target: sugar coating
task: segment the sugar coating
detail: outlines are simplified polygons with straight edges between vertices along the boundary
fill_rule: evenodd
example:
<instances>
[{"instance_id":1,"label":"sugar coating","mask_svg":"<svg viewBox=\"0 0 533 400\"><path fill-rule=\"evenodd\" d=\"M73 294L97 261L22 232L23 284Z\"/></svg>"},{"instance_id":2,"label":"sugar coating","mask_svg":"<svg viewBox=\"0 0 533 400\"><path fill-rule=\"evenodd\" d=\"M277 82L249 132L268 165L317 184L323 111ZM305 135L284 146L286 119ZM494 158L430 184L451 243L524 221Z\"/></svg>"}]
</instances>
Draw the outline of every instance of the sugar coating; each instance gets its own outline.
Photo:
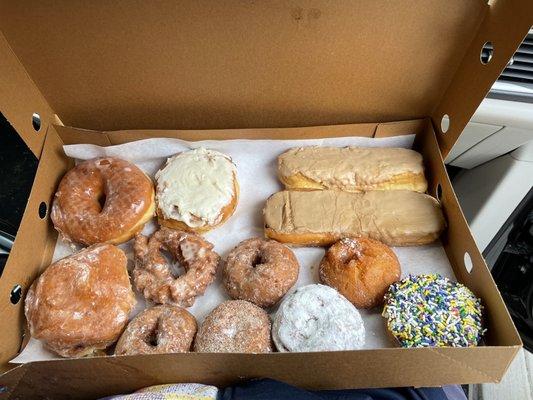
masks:
<instances>
[{"instance_id":1,"label":"sugar coating","mask_svg":"<svg viewBox=\"0 0 533 400\"><path fill-rule=\"evenodd\" d=\"M345 298L335 290L327 286L319 284L314 284L299 288L282 302L274 319L272 333L273 340L278 350L283 352L287 351L294 352L318 351L355 350L363 347L365 342L365 331L363 321L357 309Z\"/></svg>"},{"instance_id":2,"label":"sugar coating","mask_svg":"<svg viewBox=\"0 0 533 400\"><path fill-rule=\"evenodd\" d=\"M229 300L219 305L208 315L199 329L195 342L195 351L215 353L223 352L228 353L265 353L271 351L271 344L270 335L271 325L269 316L264 310L249 302L242 300Z\"/></svg>"},{"instance_id":3,"label":"sugar coating","mask_svg":"<svg viewBox=\"0 0 533 400\"><path fill-rule=\"evenodd\" d=\"M383 311L383 315L387 320L388 329L398 340L403 347L467 347L477 345L485 331L482 326L482 308L481 301L465 286L436 274L411 276L391 285L388 292L385 296L385 305Z\"/></svg>"}]
</instances>

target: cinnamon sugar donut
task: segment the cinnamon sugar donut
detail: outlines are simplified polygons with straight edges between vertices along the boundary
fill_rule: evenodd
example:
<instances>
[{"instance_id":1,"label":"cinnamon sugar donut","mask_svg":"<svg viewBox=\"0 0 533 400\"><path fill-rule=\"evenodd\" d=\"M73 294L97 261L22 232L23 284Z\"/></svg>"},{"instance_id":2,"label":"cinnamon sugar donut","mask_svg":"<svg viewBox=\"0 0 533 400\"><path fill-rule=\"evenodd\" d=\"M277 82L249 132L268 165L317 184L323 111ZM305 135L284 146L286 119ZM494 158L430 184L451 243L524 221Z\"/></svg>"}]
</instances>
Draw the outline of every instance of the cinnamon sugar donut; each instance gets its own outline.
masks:
<instances>
[{"instance_id":1,"label":"cinnamon sugar donut","mask_svg":"<svg viewBox=\"0 0 533 400\"><path fill-rule=\"evenodd\" d=\"M117 343L115 350L116 355L154 354L171 353L179 353L188 352L190 349L197 330L197 323L195 318L187 311L181 307L166 305L161 305L146 309L135 317L128 325Z\"/></svg>"},{"instance_id":2,"label":"cinnamon sugar donut","mask_svg":"<svg viewBox=\"0 0 533 400\"><path fill-rule=\"evenodd\" d=\"M266 312L262 309L249 302L241 300L228 300L218 306L208 315L199 329L195 340L194 349L196 352L231 353L264 353L272 351L270 334L271 326L270 318Z\"/></svg>"},{"instance_id":3,"label":"cinnamon sugar donut","mask_svg":"<svg viewBox=\"0 0 533 400\"><path fill-rule=\"evenodd\" d=\"M118 339L136 302L129 279L126 267L127 259L122 250L110 244L100 244L85 249L71 256L62 259L50 265L30 287L25 300L25 312L31 336L42 341L51 350L64 357L78 357L95 354L99 350L105 349Z\"/></svg>"},{"instance_id":4,"label":"cinnamon sugar donut","mask_svg":"<svg viewBox=\"0 0 533 400\"><path fill-rule=\"evenodd\" d=\"M55 229L60 232L65 239L84 245L90 245L98 243L111 243L116 244L124 242L132 238L154 214L155 210L154 189L150 178L132 163L117 158L107 157L94 159L82 162L66 173L60 183L54 199L51 211L51 216Z\"/></svg>"},{"instance_id":5,"label":"cinnamon sugar donut","mask_svg":"<svg viewBox=\"0 0 533 400\"><path fill-rule=\"evenodd\" d=\"M229 253L223 269L223 283L229 295L234 299L247 300L261 307L270 307L277 303L295 283L298 277L299 267L298 261L292 251L286 246L273 240L268 240L257 238L251 238L242 242Z\"/></svg>"},{"instance_id":6,"label":"cinnamon sugar donut","mask_svg":"<svg viewBox=\"0 0 533 400\"><path fill-rule=\"evenodd\" d=\"M135 259L135 267L133 271L134 286L143 294L146 299L159 304L172 304L184 307L192 306L196 297L203 294L208 286L214 280L220 257L213 249L213 245L196 234L162 227L148 238L140 234L136 236L134 247ZM171 266L163 256L160 250L167 250L172 256L185 269L186 273L178 277L173 276Z\"/></svg>"},{"instance_id":7,"label":"cinnamon sugar donut","mask_svg":"<svg viewBox=\"0 0 533 400\"><path fill-rule=\"evenodd\" d=\"M400 279L401 271L399 261L390 247L378 241L368 238L360 237L358 238L345 238L332 245L326 252L320 264L319 271L320 281L336 289L358 308L371 308L381 304L385 294L390 285Z\"/></svg>"}]
</instances>

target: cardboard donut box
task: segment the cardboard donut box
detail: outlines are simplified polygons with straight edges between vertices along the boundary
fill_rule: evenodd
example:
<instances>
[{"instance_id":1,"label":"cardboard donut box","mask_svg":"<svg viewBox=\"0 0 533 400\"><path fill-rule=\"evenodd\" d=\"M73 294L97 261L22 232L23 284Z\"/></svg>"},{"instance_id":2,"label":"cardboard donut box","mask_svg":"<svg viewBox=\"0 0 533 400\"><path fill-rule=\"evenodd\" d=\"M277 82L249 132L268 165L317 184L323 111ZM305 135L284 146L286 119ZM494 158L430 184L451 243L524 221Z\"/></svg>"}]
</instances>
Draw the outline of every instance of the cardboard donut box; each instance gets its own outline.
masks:
<instances>
[{"instance_id":1,"label":"cardboard donut box","mask_svg":"<svg viewBox=\"0 0 533 400\"><path fill-rule=\"evenodd\" d=\"M231 0L224 2L197 1L125 2L0 2L0 109L40 161L28 204L11 254L0 280L0 367L0 399L31 398L89 398L131 391L148 385L173 382L199 382L224 385L255 377L268 377L314 389L401 386L427 386L500 381L522 343L466 223L442 162L475 110L533 23L533 8L529 0L481 0L337 1L313 0L256 2ZM484 301L487 331L483 346L468 348L398 348L320 353L228 354L179 354L54 360L18 365L8 363L25 344L24 294L33 280L49 265L57 236L49 219L50 203L59 180L73 164L62 152L63 144L90 143L107 146L152 137L171 137L189 140L247 138L314 138L346 135L347 131L372 138L416 133L415 149L423 154L430 194L440 199L449 225L441 238L456 277ZM23 298L14 305L9 296L16 285L22 286ZM492 57L479 58L486 42L492 44Z\"/></svg>"}]
</instances>

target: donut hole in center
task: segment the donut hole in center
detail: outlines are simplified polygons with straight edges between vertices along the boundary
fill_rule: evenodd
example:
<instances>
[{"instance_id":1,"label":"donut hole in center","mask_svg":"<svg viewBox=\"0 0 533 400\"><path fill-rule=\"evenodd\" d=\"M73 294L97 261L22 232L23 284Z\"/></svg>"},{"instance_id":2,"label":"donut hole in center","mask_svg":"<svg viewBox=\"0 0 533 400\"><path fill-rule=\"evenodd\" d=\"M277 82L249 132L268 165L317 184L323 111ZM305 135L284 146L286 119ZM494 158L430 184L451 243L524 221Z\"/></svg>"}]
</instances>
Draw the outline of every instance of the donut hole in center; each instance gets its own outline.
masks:
<instances>
[{"instance_id":1,"label":"donut hole in center","mask_svg":"<svg viewBox=\"0 0 533 400\"><path fill-rule=\"evenodd\" d=\"M261 253L255 253L253 257L251 263L252 268L255 268L260 265L265 263L265 262Z\"/></svg>"},{"instance_id":2,"label":"donut hole in center","mask_svg":"<svg viewBox=\"0 0 533 400\"><path fill-rule=\"evenodd\" d=\"M358 264L361 259L361 253L358 251L350 252L346 251L341 254L340 259L341 264L345 266L346 268L350 267L355 266Z\"/></svg>"},{"instance_id":3,"label":"donut hole in center","mask_svg":"<svg viewBox=\"0 0 533 400\"><path fill-rule=\"evenodd\" d=\"M148 334L145 339L145 341L148 345L153 347L157 347L159 343L158 340L158 336L160 321L158 318L153 328Z\"/></svg>"},{"instance_id":4,"label":"donut hole in center","mask_svg":"<svg viewBox=\"0 0 533 400\"><path fill-rule=\"evenodd\" d=\"M103 192L99 194L97 198L97 201L100 207L100 211L102 211L104 209L107 197L105 193L106 192Z\"/></svg>"},{"instance_id":5,"label":"donut hole in center","mask_svg":"<svg viewBox=\"0 0 533 400\"><path fill-rule=\"evenodd\" d=\"M173 255L171 252L164 248L161 248L160 251L161 254L165 260L167 265L168 265L170 272L173 278L175 279L184 274L185 274L186 270Z\"/></svg>"}]
</instances>

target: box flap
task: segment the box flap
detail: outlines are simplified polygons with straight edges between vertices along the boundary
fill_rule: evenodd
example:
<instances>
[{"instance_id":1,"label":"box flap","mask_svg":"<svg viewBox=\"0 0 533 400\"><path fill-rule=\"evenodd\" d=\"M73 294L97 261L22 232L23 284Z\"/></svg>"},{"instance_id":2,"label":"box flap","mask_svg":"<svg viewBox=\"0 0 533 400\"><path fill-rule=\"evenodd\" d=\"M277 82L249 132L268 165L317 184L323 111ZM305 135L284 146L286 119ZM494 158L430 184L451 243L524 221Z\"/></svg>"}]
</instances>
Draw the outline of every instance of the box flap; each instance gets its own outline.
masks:
<instances>
[{"instance_id":1,"label":"box flap","mask_svg":"<svg viewBox=\"0 0 533 400\"><path fill-rule=\"evenodd\" d=\"M333 3L323 0L245 2L233 0L220 3L182 0L157 3L120 1L80 6L75 2L48 3L3 2L0 6L0 24L11 49L30 80L46 100L50 109L67 125L97 130L144 129L187 129L303 126L365 122L381 122L437 116L443 111L452 116L452 132L440 143L447 149L487 90L487 83L493 81L526 32L525 13L514 17L511 12L524 8L527 1L494 1L489 8L484 0L412 0L399 2L342 0ZM497 45L494 60L480 84L464 83L464 77L478 72L463 58L473 52L479 62L479 26L495 34L486 36ZM0 99L2 110L10 105L10 95L2 93ZM511 27L508 31L488 29L494 25ZM26 121L34 110L26 110L20 120ZM26 137L14 118L10 118L19 132ZM458 94L458 87L469 91Z\"/></svg>"}]
</instances>

